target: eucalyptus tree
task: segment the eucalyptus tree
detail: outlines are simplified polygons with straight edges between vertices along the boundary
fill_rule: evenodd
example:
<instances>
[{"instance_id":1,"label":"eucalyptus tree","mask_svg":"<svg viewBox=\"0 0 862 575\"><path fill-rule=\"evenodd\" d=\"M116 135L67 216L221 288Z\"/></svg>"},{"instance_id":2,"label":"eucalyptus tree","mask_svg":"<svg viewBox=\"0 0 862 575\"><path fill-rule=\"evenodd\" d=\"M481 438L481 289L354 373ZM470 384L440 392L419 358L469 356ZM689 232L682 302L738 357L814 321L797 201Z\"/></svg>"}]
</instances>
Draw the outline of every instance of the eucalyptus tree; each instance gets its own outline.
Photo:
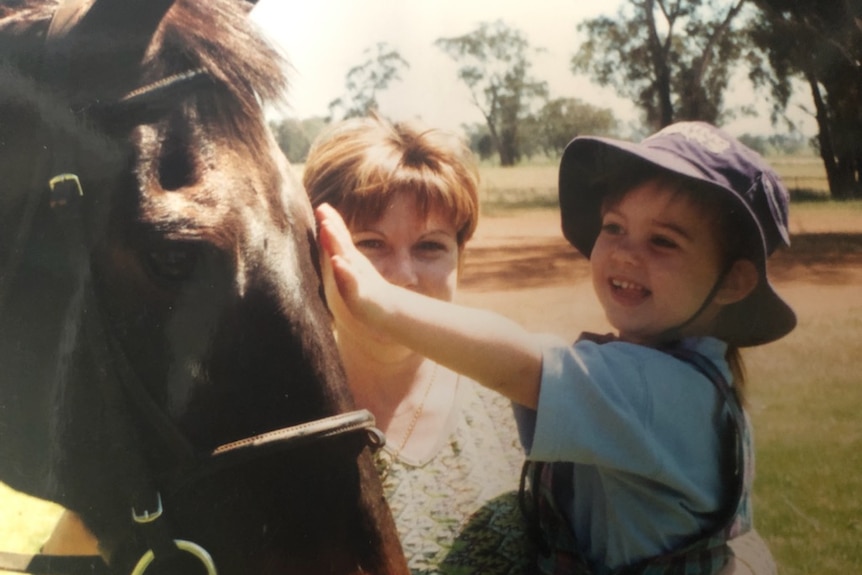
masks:
<instances>
[{"instance_id":1,"label":"eucalyptus tree","mask_svg":"<svg viewBox=\"0 0 862 575\"><path fill-rule=\"evenodd\" d=\"M377 98L379 93L387 89L392 82L401 80L401 73L409 67L409 63L404 59L396 49L384 42L379 42L374 46L363 51L364 61L350 69L346 74L344 95L331 101L328 106L330 113L330 119L334 118L340 109L342 118L361 117L379 109Z\"/></svg>"},{"instance_id":2,"label":"eucalyptus tree","mask_svg":"<svg viewBox=\"0 0 862 575\"><path fill-rule=\"evenodd\" d=\"M814 2L799 0L754 0L762 12L751 24L750 38L766 54L766 61L753 59L752 77L772 88L774 113L779 115L786 107L792 91L792 78L802 78L810 90L818 132L816 140L828 179L831 195L836 199L862 198L862 0L821 0Z\"/></svg>"},{"instance_id":3,"label":"eucalyptus tree","mask_svg":"<svg viewBox=\"0 0 862 575\"><path fill-rule=\"evenodd\" d=\"M592 105L577 98L562 97L549 100L542 107L535 116L535 135L536 143L546 155L553 157L561 156L566 146L575 136L582 135L614 136L619 128L619 122L611 109Z\"/></svg>"},{"instance_id":4,"label":"eucalyptus tree","mask_svg":"<svg viewBox=\"0 0 862 575\"><path fill-rule=\"evenodd\" d=\"M582 21L576 28L588 37L579 47L571 62L572 73L586 73L600 85L613 87L621 96L629 99L642 110L646 121L653 130L680 120L702 120L720 124L725 112L724 99L736 63L744 56L744 46L736 32L740 27L747 0L629 0L622 3L615 18L603 16Z\"/></svg>"},{"instance_id":5,"label":"eucalyptus tree","mask_svg":"<svg viewBox=\"0 0 862 575\"><path fill-rule=\"evenodd\" d=\"M519 137L519 126L531 113L533 104L545 98L548 92L547 83L532 77L530 70L532 65L531 57L542 50L532 48L522 32L500 21L481 23L475 30L461 36L437 39L434 44L458 63L458 77L470 90L472 102L483 115L494 147L503 166L515 165L522 155Z\"/></svg>"}]
</instances>

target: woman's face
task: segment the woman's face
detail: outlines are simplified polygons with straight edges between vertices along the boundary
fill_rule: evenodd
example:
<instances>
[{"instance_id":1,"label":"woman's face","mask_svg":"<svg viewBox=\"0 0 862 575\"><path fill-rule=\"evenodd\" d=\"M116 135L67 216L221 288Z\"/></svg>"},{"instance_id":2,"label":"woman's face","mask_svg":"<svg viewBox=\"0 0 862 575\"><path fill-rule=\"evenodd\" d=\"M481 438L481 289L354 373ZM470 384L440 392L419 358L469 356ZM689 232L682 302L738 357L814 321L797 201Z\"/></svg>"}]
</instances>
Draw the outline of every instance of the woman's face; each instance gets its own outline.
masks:
<instances>
[{"instance_id":1,"label":"woman's face","mask_svg":"<svg viewBox=\"0 0 862 575\"><path fill-rule=\"evenodd\" d=\"M440 300L453 301L456 289L461 252L457 240L457 231L453 222L438 211L431 211L426 218L422 216L413 198L406 194L400 194L395 197L382 216L376 221L366 225L348 224L354 244L367 257L386 280L394 284ZM338 338L341 345L358 345L362 348L379 350L378 346L383 345L388 349L394 344L391 340L355 321L343 307L339 298L329 298ZM335 289L330 280L326 286L327 291Z\"/></svg>"},{"instance_id":2,"label":"woman's face","mask_svg":"<svg viewBox=\"0 0 862 575\"><path fill-rule=\"evenodd\" d=\"M385 279L391 283L440 300L453 301L456 290L460 253L455 225L438 210L432 210L426 218L422 216L413 197L407 194L398 194L378 221L365 226L349 225L355 245L373 264Z\"/></svg>"}]
</instances>

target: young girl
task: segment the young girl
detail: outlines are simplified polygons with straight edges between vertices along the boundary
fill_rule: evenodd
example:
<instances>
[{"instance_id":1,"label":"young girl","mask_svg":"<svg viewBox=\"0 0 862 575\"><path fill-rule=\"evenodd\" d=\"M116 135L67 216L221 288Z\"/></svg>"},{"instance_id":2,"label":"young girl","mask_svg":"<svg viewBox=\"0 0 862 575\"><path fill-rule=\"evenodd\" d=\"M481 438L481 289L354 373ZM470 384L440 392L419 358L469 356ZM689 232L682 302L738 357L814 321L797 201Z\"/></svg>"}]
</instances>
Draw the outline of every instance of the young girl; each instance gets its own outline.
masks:
<instances>
[{"instance_id":1,"label":"young girl","mask_svg":"<svg viewBox=\"0 0 862 575\"><path fill-rule=\"evenodd\" d=\"M590 260L594 288L616 336L586 337L571 345L534 335L496 314L437 301L387 285L357 251L336 214L324 206L318 210L322 243L344 304L357 319L512 399L529 460L532 494L525 495L541 530L539 567L546 573L610 573L615 571L715 573L728 561L727 539L749 529L748 496L751 478L746 423L735 392L742 384L737 348L777 340L795 327L795 316L767 281L766 258L780 243L787 244L788 193L760 157L723 132L702 122L674 124L639 144L596 138L576 138L563 155L560 174L560 199L564 236Z\"/></svg>"}]
</instances>

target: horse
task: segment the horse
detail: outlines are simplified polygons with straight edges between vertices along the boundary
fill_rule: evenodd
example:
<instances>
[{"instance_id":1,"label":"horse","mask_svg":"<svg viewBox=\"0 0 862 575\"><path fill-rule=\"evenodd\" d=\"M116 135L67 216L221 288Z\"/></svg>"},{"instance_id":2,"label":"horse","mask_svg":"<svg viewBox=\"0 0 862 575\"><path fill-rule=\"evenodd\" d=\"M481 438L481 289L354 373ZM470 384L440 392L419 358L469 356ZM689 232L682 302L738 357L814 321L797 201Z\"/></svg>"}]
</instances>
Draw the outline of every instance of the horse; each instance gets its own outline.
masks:
<instances>
[{"instance_id":1,"label":"horse","mask_svg":"<svg viewBox=\"0 0 862 575\"><path fill-rule=\"evenodd\" d=\"M286 89L285 60L253 27L244 0L0 0L0 480L17 489L75 511L98 540L102 557L87 568L108 573L408 574L370 451L381 439L368 412L355 411L338 358L319 278L314 221L308 200L267 128L263 107ZM66 568L58 560L45 570Z\"/></svg>"}]
</instances>

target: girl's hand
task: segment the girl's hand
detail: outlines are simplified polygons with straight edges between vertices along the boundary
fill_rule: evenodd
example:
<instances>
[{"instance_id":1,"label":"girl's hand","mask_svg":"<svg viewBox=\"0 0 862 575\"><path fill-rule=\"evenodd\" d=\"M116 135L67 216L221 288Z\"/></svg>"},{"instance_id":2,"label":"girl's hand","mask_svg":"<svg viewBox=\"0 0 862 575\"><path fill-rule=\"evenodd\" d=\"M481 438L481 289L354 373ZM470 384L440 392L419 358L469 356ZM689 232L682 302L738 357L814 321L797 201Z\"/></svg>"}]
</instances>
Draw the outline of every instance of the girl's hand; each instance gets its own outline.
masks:
<instances>
[{"instance_id":1,"label":"girl's hand","mask_svg":"<svg viewBox=\"0 0 862 575\"><path fill-rule=\"evenodd\" d=\"M341 303L348 312L361 322L372 325L382 317L387 299L387 292L393 287L379 273L373 265L355 246L350 233L340 214L328 204L323 204L314 211L319 225L319 240L322 251L321 259L324 282L328 288L333 282L337 290L327 289L327 299L340 298L340 302L331 301L329 305L337 305Z\"/></svg>"}]
</instances>

